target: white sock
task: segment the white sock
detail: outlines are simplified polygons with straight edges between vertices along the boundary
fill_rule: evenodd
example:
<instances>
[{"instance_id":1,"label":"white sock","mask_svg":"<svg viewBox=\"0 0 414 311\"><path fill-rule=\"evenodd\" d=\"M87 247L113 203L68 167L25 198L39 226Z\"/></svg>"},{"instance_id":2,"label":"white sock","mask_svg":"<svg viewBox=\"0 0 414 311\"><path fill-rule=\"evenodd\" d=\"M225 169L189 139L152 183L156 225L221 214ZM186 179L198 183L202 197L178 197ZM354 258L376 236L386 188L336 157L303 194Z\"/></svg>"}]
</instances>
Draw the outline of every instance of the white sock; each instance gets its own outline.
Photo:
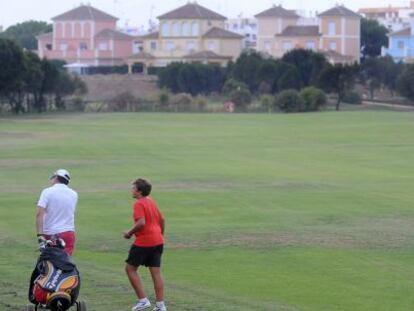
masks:
<instances>
[{"instance_id":1,"label":"white sock","mask_svg":"<svg viewBox=\"0 0 414 311\"><path fill-rule=\"evenodd\" d=\"M148 298L146 297L138 300L140 301L138 302L142 302L143 303L148 301Z\"/></svg>"},{"instance_id":2,"label":"white sock","mask_svg":"<svg viewBox=\"0 0 414 311\"><path fill-rule=\"evenodd\" d=\"M164 306L164 301L160 301L158 302L157 300L156 305L157 306L161 307Z\"/></svg>"}]
</instances>

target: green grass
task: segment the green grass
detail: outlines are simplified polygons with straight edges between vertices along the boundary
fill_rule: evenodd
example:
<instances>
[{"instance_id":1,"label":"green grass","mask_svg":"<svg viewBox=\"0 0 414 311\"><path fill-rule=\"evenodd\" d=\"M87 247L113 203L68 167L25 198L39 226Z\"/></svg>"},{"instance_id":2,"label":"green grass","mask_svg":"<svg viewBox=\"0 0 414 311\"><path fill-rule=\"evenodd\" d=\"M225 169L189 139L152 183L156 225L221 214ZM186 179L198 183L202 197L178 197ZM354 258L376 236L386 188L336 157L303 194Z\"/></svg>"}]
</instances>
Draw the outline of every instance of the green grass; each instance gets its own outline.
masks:
<instances>
[{"instance_id":1,"label":"green grass","mask_svg":"<svg viewBox=\"0 0 414 311\"><path fill-rule=\"evenodd\" d=\"M336 112L289 115L195 114L78 114L17 117L0 120L0 285L0 310L21 310L26 303L28 280L37 255L34 222L35 205L41 189L47 185L50 172L62 166L72 173L73 185L80 195L77 217L78 244L74 257L83 276L82 298L86 300L91 310L128 310L135 299L123 270L129 242L122 239L121 232L131 225L130 181L139 176L149 177L153 183L153 195L167 218L166 249L163 268L166 284L166 300L171 311L202 310L210 311L339 310L414 310L414 161L414 114L372 111ZM147 271L142 271L147 292L153 298L152 287Z\"/></svg>"}]
</instances>

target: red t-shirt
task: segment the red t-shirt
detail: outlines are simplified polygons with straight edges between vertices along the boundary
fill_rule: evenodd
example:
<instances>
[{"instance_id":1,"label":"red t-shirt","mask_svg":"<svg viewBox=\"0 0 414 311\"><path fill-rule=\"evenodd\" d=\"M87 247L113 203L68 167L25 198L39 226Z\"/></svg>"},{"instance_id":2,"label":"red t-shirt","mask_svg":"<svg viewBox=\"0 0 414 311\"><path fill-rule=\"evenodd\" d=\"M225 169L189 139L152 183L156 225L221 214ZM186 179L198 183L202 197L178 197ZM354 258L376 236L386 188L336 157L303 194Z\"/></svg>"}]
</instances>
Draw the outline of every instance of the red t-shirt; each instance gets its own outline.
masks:
<instances>
[{"instance_id":1,"label":"red t-shirt","mask_svg":"<svg viewBox=\"0 0 414 311\"><path fill-rule=\"evenodd\" d=\"M135 223L141 218L145 218L145 224L142 229L135 233L136 239L135 237L134 245L144 247L150 247L160 245L164 243L163 236L161 232L161 221L163 218L163 216L156 204L150 197L144 197L135 201L133 209L133 218Z\"/></svg>"}]
</instances>

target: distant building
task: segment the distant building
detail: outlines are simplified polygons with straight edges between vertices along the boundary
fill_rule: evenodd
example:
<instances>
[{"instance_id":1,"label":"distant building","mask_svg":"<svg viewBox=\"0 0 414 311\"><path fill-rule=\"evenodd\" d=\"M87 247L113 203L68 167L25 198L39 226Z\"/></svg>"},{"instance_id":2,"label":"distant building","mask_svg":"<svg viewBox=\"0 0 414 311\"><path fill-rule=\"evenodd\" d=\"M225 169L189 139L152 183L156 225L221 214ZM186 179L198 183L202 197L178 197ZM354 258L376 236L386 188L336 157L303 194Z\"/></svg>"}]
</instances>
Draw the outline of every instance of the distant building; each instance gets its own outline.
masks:
<instances>
[{"instance_id":1,"label":"distant building","mask_svg":"<svg viewBox=\"0 0 414 311\"><path fill-rule=\"evenodd\" d=\"M414 62L414 12L410 16L410 24L409 26L398 31L392 33L388 35L389 39L389 43L388 48L382 47L382 56L388 55L392 57L396 61L410 62Z\"/></svg>"},{"instance_id":2,"label":"distant building","mask_svg":"<svg viewBox=\"0 0 414 311\"><path fill-rule=\"evenodd\" d=\"M225 23L225 29L231 31L240 35L243 37L243 49L255 49L257 45L257 20L253 18L246 18L240 17L236 18L228 19Z\"/></svg>"},{"instance_id":3,"label":"distant building","mask_svg":"<svg viewBox=\"0 0 414 311\"><path fill-rule=\"evenodd\" d=\"M142 63L144 68L153 67L162 67L172 62L208 63L213 64L225 65L231 60L235 60L241 52L243 36L225 29L225 17L196 3L187 3L187 4L164 14L158 17L159 21L159 31L141 37L143 44L142 51L129 57L128 62L130 69L134 63Z\"/></svg>"},{"instance_id":4,"label":"distant building","mask_svg":"<svg viewBox=\"0 0 414 311\"><path fill-rule=\"evenodd\" d=\"M410 5L405 7L398 7L390 5L386 7L379 7L361 8L358 12L362 15L367 18L377 20L381 24L387 28L392 32L395 32L401 30L410 26L410 16L414 11L414 1L410 1Z\"/></svg>"},{"instance_id":5,"label":"distant building","mask_svg":"<svg viewBox=\"0 0 414 311\"><path fill-rule=\"evenodd\" d=\"M46 57L50 59L60 59L66 61L72 68L79 64L79 67L90 65L98 66L103 65L119 65L125 63L125 59L133 53L134 37L116 30L117 18L88 5L82 5L74 9L52 18L53 24L53 31L38 36L38 53L40 57Z\"/></svg>"},{"instance_id":6,"label":"distant building","mask_svg":"<svg viewBox=\"0 0 414 311\"><path fill-rule=\"evenodd\" d=\"M309 18L305 19L292 10L288 10L279 5L271 8L256 15L258 22L258 42L257 49L274 57L278 58L282 57L285 53L295 48L299 48L308 49L324 53L331 62L336 63L348 63L359 62L360 58L360 15L342 6L337 6L319 14L315 19Z\"/></svg>"}]
</instances>

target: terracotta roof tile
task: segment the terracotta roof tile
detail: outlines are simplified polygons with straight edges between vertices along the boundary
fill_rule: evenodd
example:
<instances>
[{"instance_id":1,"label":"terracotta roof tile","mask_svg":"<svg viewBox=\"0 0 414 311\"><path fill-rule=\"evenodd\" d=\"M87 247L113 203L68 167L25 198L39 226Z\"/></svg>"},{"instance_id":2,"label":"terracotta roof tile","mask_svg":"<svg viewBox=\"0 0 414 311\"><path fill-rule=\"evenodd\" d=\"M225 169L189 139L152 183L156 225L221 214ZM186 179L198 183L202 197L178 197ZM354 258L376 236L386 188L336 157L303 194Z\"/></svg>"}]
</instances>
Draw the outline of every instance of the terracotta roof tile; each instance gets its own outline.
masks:
<instances>
[{"instance_id":1,"label":"terracotta roof tile","mask_svg":"<svg viewBox=\"0 0 414 311\"><path fill-rule=\"evenodd\" d=\"M110 29L105 29L101 31L94 37L99 38L106 38L117 39L128 40L132 40L134 37L121 32Z\"/></svg>"},{"instance_id":2,"label":"terracotta roof tile","mask_svg":"<svg viewBox=\"0 0 414 311\"><path fill-rule=\"evenodd\" d=\"M221 28L216 27L212 27L211 29L206 32L203 36L205 38L220 38L237 39L241 39L244 37L240 35Z\"/></svg>"},{"instance_id":3,"label":"terracotta roof tile","mask_svg":"<svg viewBox=\"0 0 414 311\"><path fill-rule=\"evenodd\" d=\"M91 6L83 5L71 10L52 18L53 21L66 20L117 20L119 19L115 17L97 9Z\"/></svg>"},{"instance_id":4,"label":"terracotta roof tile","mask_svg":"<svg viewBox=\"0 0 414 311\"><path fill-rule=\"evenodd\" d=\"M47 32L49 33L45 33L37 35L36 38L48 39L52 39L53 37L53 32Z\"/></svg>"},{"instance_id":5,"label":"terracotta roof tile","mask_svg":"<svg viewBox=\"0 0 414 311\"><path fill-rule=\"evenodd\" d=\"M189 59L197 60L208 59L231 59L231 57L229 56L223 56L216 53L212 51L199 51L201 52L197 52L186 55L184 58Z\"/></svg>"},{"instance_id":6,"label":"terracotta roof tile","mask_svg":"<svg viewBox=\"0 0 414 311\"><path fill-rule=\"evenodd\" d=\"M142 36L139 38L146 39L158 39L159 37L159 32L152 32L154 33L150 33Z\"/></svg>"},{"instance_id":7,"label":"terracotta roof tile","mask_svg":"<svg viewBox=\"0 0 414 311\"><path fill-rule=\"evenodd\" d=\"M361 18L361 16L353 11L343 6L336 6L319 14L318 16L320 17L327 16L341 16L354 17Z\"/></svg>"},{"instance_id":8,"label":"terracotta roof tile","mask_svg":"<svg viewBox=\"0 0 414 311\"><path fill-rule=\"evenodd\" d=\"M389 34L388 36L411 36L411 27L409 27Z\"/></svg>"},{"instance_id":9,"label":"terracotta roof tile","mask_svg":"<svg viewBox=\"0 0 414 311\"><path fill-rule=\"evenodd\" d=\"M176 9L159 16L158 15L158 19L200 19L221 20L226 20L227 18L198 4L196 3L189 3Z\"/></svg>"},{"instance_id":10,"label":"terracotta roof tile","mask_svg":"<svg viewBox=\"0 0 414 311\"><path fill-rule=\"evenodd\" d=\"M333 63L351 63L355 60L354 59L353 57L348 55L344 55L332 50L317 50L327 58L327 60Z\"/></svg>"},{"instance_id":11,"label":"terracotta roof tile","mask_svg":"<svg viewBox=\"0 0 414 311\"><path fill-rule=\"evenodd\" d=\"M313 36L313 37L322 35L319 32L319 27L317 26L288 26L283 30L281 34L275 35L278 36L295 36L304 37Z\"/></svg>"},{"instance_id":12,"label":"terracotta roof tile","mask_svg":"<svg viewBox=\"0 0 414 311\"><path fill-rule=\"evenodd\" d=\"M293 18L297 18L301 17L294 12L295 11L284 9L280 4L279 6L275 6L256 15L254 16L257 17L276 17Z\"/></svg>"},{"instance_id":13,"label":"terracotta roof tile","mask_svg":"<svg viewBox=\"0 0 414 311\"><path fill-rule=\"evenodd\" d=\"M152 54L142 51L139 52L130 56L129 59L155 59L155 58Z\"/></svg>"}]
</instances>

